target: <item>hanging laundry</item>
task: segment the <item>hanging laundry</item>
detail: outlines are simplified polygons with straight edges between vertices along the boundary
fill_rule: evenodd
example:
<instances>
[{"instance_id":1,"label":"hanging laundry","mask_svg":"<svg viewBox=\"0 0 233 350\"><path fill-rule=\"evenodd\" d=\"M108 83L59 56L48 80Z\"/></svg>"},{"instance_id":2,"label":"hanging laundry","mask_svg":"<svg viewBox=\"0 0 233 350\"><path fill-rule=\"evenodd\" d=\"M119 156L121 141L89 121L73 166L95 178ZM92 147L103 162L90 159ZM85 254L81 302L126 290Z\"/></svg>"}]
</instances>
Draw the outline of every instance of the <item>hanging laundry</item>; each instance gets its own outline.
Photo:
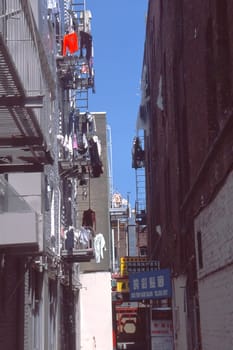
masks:
<instances>
[{"instance_id":1,"label":"hanging laundry","mask_svg":"<svg viewBox=\"0 0 233 350\"><path fill-rule=\"evenodd\" d=\"M76 151L78 147L76 134L74 134L73 137L73 149L76 149Z\"/></svg>"},{"instance_id":2,"label":"hanging laundry","mask_svg":"<svg viewBox=\"0 0 233 350\"><path fill-rule=\"evenodd\" d=\"M74 247L74 231L72 226L70 226L69 229L66 234L65 247L68 251L72 251L72 250Z\"/></svg>"},{"instance_id":3,"label":"hanging laundry","mask_svg":"<svg viewBox=\"0 0 233 350\"><path fill-rule=\"evenodd\" d=\"M68 140L68 145L69 153L72 157L73 153L72 139L71 135L69 135Z\"/></svg>"},{"instance_id":4,"label":"hanging laundry","mask_svg":"<svg viewBox=\"0 0 233 350\"><path fill-rule=\"evenodd\" d=\"M78 18L77 14L72 11L71 18L72 16L72 24L74 31L78 31L79 24L78 23Z\"/></svg>"},{"instance_id":5,"label":"hanging laundry","mask_svg":"<svg viewBox=\"0 0 233 350\"><path fill-rule=\"evenodd\" d=\"M87 180L82 174L81 176L81 180L80 178L79 185L82 186L87 186Z\"/></svg>"},{"instance_id":6,"label":"hanging laundry","mask_svg":"<svg viewBox=\"0 0 233 350\"><path fill-rule=\"evenodd\" d=\"M80 53L82 58L83 56L83 49L86 49L86 54L85 56L87 60L88 62L92 56L92 36L90 34L83 31L80 31Z\"/></svg>"},{"instance_id":7,"label":"hanging laundry","mask_svg":"<svg viewBox=\"0 0 233 350\"><path fill-rule=\"evenodd\" d=\"M92 138L92 139L94 142L95 143L96 143L98 154L100 158L101 156L101 151L102 153L101 146L101 141L97 135L94 135Z\"/></svg>"},{"instance_id":8,"label":"hanging laundry","mask_svg":"<svg viewBox=\"0 0 233 350\"><path fill-rule=\"evenodd\" d=\"M83 134L94 134L92 133L96 132L96 127L94 115L89 112L86 112L83 116L82 114L81 125L81 130Z\"/></svg>"},{"instance_id":9,"label":"hanging laundry","mask_svg":"<svg viewBox=\"0 0 233 350\"><path fill-rule=\"evenodd\" d=\"M92 77L93 69L93 55L94 57L93 48L93 44L92 35L86 32L82 31L80 31L80 58L85 57L87 61L89 73L89 76ZM85 53L84 55L84 51L85 49Z\"/></svg>"},{"instance_id":10,"label":"hanging laundry","mask_svg":"<svg viewBox=\"0 0 233 350\"><path fill-rule=\"evenodd\" d=\"M82 249L86 249L90 247L90 242L92 238L91 230L89 229L87 229L83 227L81 227L78 231L78 238L79 244L80 244Z\"/></svg>"},{"instance_id":11,"label":"hanging laundry","mask_svg":"<svg viewBox=\"0 0 233 350\"><path fill-rule=\"evenodd\" d=\"M81 118L81 130L82 134L87 134L87 119L86 114L83 114Z\"/></svg>"},{"instance_id":12,"label":"hanging laundry","mask_svg":"<svg viewBox=\"0 0 233 350\"><path fill-rule=\"evenodd\" d=\"M64 140L63 145L66 151L69 151L68 140L68 135L66 134L64 138Z\"/></svg>"},{"instance_id":13,"label":"hanging laundry","mask_svg":"<svg viewBox=\"0 0 233 350\"><path fill-rule=\"evenodd\" d=\"M73 132L76 133L78 129L78 122L77 113L76 115L75 110L71 110L69 114L68 127L68 132L69 134Z\"/></svg>"},{"instance_id":14,"label":"hanging laundry","mask_svg":"<svg viewBox=\"0 0 233 350\"><path fill-rule=\"evenodd\" d=\"M87 138L85 134L82 134L78 139L78 153L83 156L87 154L88 148L88 143Z\"/></svg>"},{"instance_id":15,"label":"hanging laundry","mask_svg":"<svg viewBox=\"0 0 233 350\"><path fill-rule=\"evenodd\" d=\"M82 63L81 68L80 70L82 74L89 74L89 69L88 64L84 63Z\"/></svg>"},{"instance_id":16,"label":"hanging laundry","mask_svg":"<svg viewBox=\"0 0 233 350\"><path fill-rule=\"evenodd\" d=\"M69 51L71 55L72 54L77 51L78 51L78 37L77 33L73 31L74 32L69 33L64 35L63 42L63 56L65 56L68 48Z\"/></svg>"},{"instance_id":17,"label":"hanging laundry","mask_svg":"<svg viewBox=\"0 0 233 350\"><path fill-rule=\"evenodd\" d=\"M49 19L51 19L50 16L52 14L57 14L59 11L59 1L55 0L47 0L47 4Z\"/></svg>"},{"instance_id":18,"label":"hanging laundry","mask_svg":"<svg viewBox=\"0 0 233 350\"><path fill-rule=\"evenodd\" d=\"M80 186L87 186L88 182L88 178L89 176L88 171L84 165L82 165L81 168L81 177L79 183Z\"/></svg>"},{"instance_id":19,"label":"hanging laundry","mask_svg":"<svg viewBox=\"0 0 233 350\"><path fill-rule=\"evenodd\" d=\"M64 209L65 225L67 226L71 226L73 225L72 220L72 199L71 201L72 193L72 183L69 181L64 181L63 186L64 201L63 203Z\"/></svg>"},{"instance_id":20,"label":"hanging laundry","mask_svg":"<svg viewBox=\"0 0 233 350\"><path fill-rule=\"evenodd\" d=\"M80 22L79 27L80 31L83 31L89 33L91 32L91 26L92 14L90 10L86 10L84 11L80 11Z\"/></svg>"},{"instance_id":21,"label":"hanging laundry","mask_svg":"<svg viewBox=\"0 0 233 350\"><path fill-rule=\"evenodd\" d=\"M103 166L101 158L101 145L100 141L96 135L89 140L89 149L91 164L92 172L92 176L96 178L96 177L100 177L100 176L103 172Z\"/></svg>"},{"instance_id":22,"label":"hanging laundry","mask_svg":"<svg viewBox=\"0 0 233 350\"><path fill-rule=\"evenodd\" d=\"M96 216L94 211L90 208L89 209L84 211L83 214L82 222L82 226L86 227L90 227L95 230L96 230Z\"/></svg>"},{"instance_id":23,"label":"hanging laundry","mask_svg":"<svg viewBox=\"0 0 233 350\"><path fill-rule=\"evenodd\" d=\"M89 133L93 133L97 131L96 130L95 117L90 112L86 112L86 119L88 126L88 131Z\"/></svg>"},{"instance_id":24,"label":"hanging laundry","mask_svg":"<svg viewBox=\"0 0 233 350\"><path fill-rule=\"evenodd\" d=\"M88 62L89 70L90 70L89 75L89 77L94 79L94 62L93 55L94 57L93 50L93 45L92 48L92 55Z\"/></svg>"},{"instance_id":25,"label":"hanging laundry","mask_svg":"<svg viewBox=\"0 0 233 350\"><path fill-rule=\"evenodd\" d=\"M94 241L94 249L95 253L96 263L100 263L101 259L105 258L104 257L103 253L104 249L106 252L106 246L105 239L102 233L99 233L95 236Z\"/></svg>"}]
</instances>

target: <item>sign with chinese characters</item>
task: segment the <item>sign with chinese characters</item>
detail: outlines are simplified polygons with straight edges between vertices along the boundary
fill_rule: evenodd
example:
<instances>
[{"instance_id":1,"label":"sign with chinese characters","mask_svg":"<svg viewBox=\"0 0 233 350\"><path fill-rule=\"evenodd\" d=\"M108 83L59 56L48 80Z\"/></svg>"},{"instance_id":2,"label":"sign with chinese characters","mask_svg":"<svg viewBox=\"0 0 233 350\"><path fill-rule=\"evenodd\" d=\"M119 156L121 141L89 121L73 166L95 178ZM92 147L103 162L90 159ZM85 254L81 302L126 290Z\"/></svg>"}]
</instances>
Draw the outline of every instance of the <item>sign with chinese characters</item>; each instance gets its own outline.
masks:
<instances>
[{"instance_id":1,"label":"sign with chinese characters","mask_svg":"<svg viewBox=\"0 0 233 350\"><path fill-rule=\"evenodd\" d=\"M166 337L167 336L171 336L171 338L173 334L172 321L173 320L152 320L151 323L151 336L162 336Z\"/></svg>"},{"instance_id":2,"label":"sign with chinese characters","mask_svg":"<svg viewBox=\"0 0 233 350\"><path fill-rule=\"evenodd\" d=\"M129 273L130 300L154 299L163 299L171 297L172 293L171 284L170 269L159 269L161 270L151 271L139 272L133 273Z\"/></svg>"},{"instance_id":3,"label":"sign with chinese characters","mask_svg":"<svg viewBox=\"0 0 233 350\"><path fill-rule=\"evenodd\" d=\"M128 256L124 257L120 257L120 272L121 276L127 276L131 272L141 272L145 271L158 270L160 265L159 261L154 261L148 260L148 258L140 256L141 257L133 256Z\"/></svg>"}]
</instances>

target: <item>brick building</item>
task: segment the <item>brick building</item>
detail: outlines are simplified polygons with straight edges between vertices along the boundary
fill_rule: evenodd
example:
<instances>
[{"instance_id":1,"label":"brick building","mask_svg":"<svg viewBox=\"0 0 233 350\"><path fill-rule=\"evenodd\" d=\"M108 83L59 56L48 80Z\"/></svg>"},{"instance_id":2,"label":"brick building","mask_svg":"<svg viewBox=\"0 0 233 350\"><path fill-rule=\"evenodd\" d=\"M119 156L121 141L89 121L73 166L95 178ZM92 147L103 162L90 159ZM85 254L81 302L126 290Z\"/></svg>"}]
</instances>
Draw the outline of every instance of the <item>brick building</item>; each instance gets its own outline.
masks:
<instances>
[{"instance_id":1,"label":"brick building","mask_svg":"<svg viewBox=\"0 0 233 350\"><path fill-rule=\"evenodd\" d=\"M173 316L175 349L231 349L233 338L230 329L232 325L232 308L229 300L233 295L232 287L229 283L233 271L232 262L233 237L231 227L232 222L233 180L232 176L233 144L232 90L233 74L232 68L233 46L230 39L233 29L230 15L233 10L232 1L204 1L163 0L149 2L142 74L142 95L137 127L144 130L146 182L147 186L147 223L150 259L159 259L162 267L169 267L172 272L173 294Z\"/></svg>"}]
</instances>

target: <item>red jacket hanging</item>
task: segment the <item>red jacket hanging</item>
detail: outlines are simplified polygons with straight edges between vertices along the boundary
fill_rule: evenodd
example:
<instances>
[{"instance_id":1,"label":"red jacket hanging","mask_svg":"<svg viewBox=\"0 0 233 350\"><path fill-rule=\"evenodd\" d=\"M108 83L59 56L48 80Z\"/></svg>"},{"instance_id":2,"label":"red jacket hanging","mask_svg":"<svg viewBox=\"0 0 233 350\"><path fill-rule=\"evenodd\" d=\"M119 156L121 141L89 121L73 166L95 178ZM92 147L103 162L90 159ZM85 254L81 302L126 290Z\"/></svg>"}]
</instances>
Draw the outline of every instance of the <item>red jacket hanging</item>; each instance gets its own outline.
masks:
<instances>
[{"instance_id":1,"label":"red jacket hanging","mask_svg":"<svg viewBox=\"0 0 233 350\"><path fill-rule=\"evenodd\" d=\"M67 48L71 54L72 54L77 51L78 51L78 36L76 32L71 32L71 33L64 35L63 42L63 56L67 55L66 54Z\"/></svg>"},{"instance_id":2,"label":"red jacket hanging","mask_svg":"<svg viewBox=\"0 0 233 350\"><path fill-rule=\"evenodd\" d=\"M84 211L83 213L82 226L86 227L90 227L94 229L95 231L96 229L96 218L95 213L92 209L88 208L90 209Z\"/></svg>"}]
</instances>

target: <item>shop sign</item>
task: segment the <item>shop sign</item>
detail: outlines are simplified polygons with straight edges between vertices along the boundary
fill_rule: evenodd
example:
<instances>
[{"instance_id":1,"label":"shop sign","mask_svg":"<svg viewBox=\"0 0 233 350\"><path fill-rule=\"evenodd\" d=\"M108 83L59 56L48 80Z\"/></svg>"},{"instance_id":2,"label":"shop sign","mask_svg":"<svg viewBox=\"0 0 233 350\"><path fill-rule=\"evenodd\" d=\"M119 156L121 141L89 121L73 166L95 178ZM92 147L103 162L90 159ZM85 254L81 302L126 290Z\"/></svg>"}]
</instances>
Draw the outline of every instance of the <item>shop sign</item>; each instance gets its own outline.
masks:
<instances>
[{"instance_id":1,"label":"shop sign","mask_svg":"<svg viewBox=\"0 0 233 350\"><path fill-rule=\"evenodd\" d=\"M172 320L151 320L151 336L172 336L173 334Z\"/></svg>"},{"instance_id":2,"label":"shop sign","mask_svg":"<svg viewBox=\"0 0 233 350\"><path fill-rule=\"evenodd\" d=\"M129 273L129 282L130 296L130 300L156 299L161 299L170 298L172 294L171 285L170 269L160 269L160 270L140 272L133 273Z\"/></svg>"}]
</instances>

